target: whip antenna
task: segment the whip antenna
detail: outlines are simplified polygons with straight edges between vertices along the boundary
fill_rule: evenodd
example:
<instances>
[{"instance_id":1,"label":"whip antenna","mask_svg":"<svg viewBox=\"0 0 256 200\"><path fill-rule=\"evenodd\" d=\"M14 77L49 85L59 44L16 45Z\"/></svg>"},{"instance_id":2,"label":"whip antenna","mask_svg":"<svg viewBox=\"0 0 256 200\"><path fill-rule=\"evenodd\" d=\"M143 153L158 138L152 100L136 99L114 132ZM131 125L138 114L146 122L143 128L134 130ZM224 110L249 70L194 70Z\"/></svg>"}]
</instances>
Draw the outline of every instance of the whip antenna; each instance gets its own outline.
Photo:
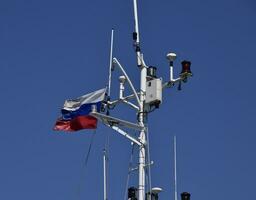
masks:
<instances>
[{"instance_id":1,"label":"whip antenna","mask_svg":"<svg viewBox=\"0 0 256 200\"><path fill-rule=\"evenodd\" d=\"M175 192L175 200L178 200L177 195L177 159L176 155L177 151L176 146L176 136L174 136L174 178Z\"/></svg>"},{"instance_id":2,"label":"whip antenna","mask_svg":"<svg viewBox=\"0 0 256 200\"><path fill-rule=\"evenodd\" d=\"M107 197L107 164L108 160L107 155L108 157L107 152L107 151L105 148L103 151L103 164L104 178L104 200L105 200L109 199Z\"/></svg>"},{"instance_id":3,"label":"whip antenna","mask_svg":"<svg viewBox=\"0 0 256 200\"><path fill-rule=\"evenodd\" d=\"M113 64L112 58L113 60L113 44L114 40L113 42L114 38L114 29L112 29L111 32L111 40L110 51L109 66L109 74L108 89L108 97L110 97L111 93L111 78L113 69L113 65L112 62Z\"/></svg>"},{"instance_id":4,"label":"whip antenna","mask_svg":"<svg viewBox=\"0 0 256 200\"><path fill-rule=\"evenodd\" d=\"M142 65L141 58L140 40L139 33L138 15L137 4L137 0L133 0L134 10L134 16L135 28L135 32L133 32L133 36L134 46L137 56L137 63L139 67Z\"/></svg>"}]
</instances>

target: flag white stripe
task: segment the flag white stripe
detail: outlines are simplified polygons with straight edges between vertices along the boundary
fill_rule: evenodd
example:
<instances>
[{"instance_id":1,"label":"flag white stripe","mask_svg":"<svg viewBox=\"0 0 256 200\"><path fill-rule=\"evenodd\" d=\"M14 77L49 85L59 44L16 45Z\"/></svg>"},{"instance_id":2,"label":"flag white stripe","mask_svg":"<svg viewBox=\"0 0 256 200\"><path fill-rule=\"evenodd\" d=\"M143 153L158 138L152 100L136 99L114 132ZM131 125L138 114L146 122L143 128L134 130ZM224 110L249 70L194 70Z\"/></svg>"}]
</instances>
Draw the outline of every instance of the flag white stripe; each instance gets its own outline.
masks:
<instances>
[{"instance_id":1,"label":"flag white stripe","mask_svg":"<svg viewBox=\"0 0 256 200\"><path fill-rule=\"evenodd\" d=\"M64 104L63 109L71 111L74 111L80 108L82 105L87 104L96 103L104 100L106 91L106 88L105 88L98 90L94 92L84 95L75 99L70 100L66 100Z\"/></svg>"}]
</instances>

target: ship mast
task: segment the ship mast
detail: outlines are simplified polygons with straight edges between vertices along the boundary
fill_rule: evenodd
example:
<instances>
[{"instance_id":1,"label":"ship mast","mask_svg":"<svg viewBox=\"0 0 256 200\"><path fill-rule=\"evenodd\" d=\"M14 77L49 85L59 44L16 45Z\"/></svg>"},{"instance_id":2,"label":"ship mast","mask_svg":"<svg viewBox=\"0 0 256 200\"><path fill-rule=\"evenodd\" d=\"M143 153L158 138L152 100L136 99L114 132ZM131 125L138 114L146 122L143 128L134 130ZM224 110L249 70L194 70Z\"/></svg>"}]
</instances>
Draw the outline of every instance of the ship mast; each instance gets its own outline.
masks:
<instances>
[{"instance_id":1,"label":"ship mast","mask_svg":"<svg viewBox=\"0 0 256 200\"><path fill-rule=\"evenodd\" d=\"M138 196L138 200L144 200L145 198L145 159L146 161L145 154L145 147L146 143L145 132L146 128L145 123L146 114L144 111L144 105L146 89L146 84L147 68L142 61L142 56L140 46L139 30L138 17L137 0L133 0L134 12L135 32L133 33L134 45L136 53L137 59L137 64L140 69L140 100L139 115L138 119L139 123L143 128L140 133L140 140L143 145L140 146L139 153L139 177Z\"/></svg>"},{"instance_id":2,"label":"ship mast","mask_svg":"<svg viewBox=\"0 0 256 200\"><path fill-rule=\"evenodd\" d=\"M134 14L135 29L133 33L133 43L136 55L138 69L140 70L140 87L139 91L136 90L124 67L120 63L117 58L113 57L112 60L113 43L113 31L112 29L111 46L111 51L110 58L112 62L109 67L109 81L108 86L109 92L108 97L103 108L103 112L106 107L106 114L97 111L95 106L93 106L90 115L95 117L108 127L114 130L118 133L126 138L139 147L138 167L139 179L137 188L133 187L129 188L128 193L128 200L145 200L146 193L149 200L158 200L158 193L162 191L162 189L157 187L155 188L149 188L149 191L145 191L145 183L146 181L145 170L148 165L151 165L151 161L146 158L146 149L148 145L147 142L146 134L148 130L146 123L147 115L154 110L159 107L162 102L162 91L167 88L172 88L177 82L179 85L179 89L182 82L187 82L187 79L192 75L190 68L191 63L188 61L182 61L182 70L178 78L174 78L173 71L173 63L176 58L176 53L168 53L167 58L169 62L170 73L170 77L168 81L164 83L163 82L162 78L157 78L156 72L157 68L152 66L147 66L144 61L142 51L141 53L138 15L137 0L133 0ZM137 123L131 122L111 116L108 109L114 109L119 104L126 104L136 111L137 117ZM111 74L115 68L118 68L122 74L119 78L120 86L119 95L119 99L113 100L110 98ZM133 93L126 96L125 93L125 85L127 82ZM139 137L137 138L128 133L125 129L127 129L139 132ZM105 186L104 199L107 199L106 190ZM131 102L130 99L135 99L135 103Z\"/></svg>"}]
</instances>

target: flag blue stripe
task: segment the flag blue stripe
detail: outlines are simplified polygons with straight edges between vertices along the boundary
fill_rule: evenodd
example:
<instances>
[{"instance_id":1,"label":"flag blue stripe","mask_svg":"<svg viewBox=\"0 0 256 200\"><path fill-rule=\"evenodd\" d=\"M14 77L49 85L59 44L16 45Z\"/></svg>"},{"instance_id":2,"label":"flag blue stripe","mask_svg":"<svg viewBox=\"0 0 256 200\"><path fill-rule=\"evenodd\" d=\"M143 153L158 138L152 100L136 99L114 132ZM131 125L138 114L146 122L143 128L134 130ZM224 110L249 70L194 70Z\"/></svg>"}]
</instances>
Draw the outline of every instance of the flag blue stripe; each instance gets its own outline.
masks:
<instances>
[{"instance_id":1,"label":"flag blue stripe","mask_svg":"<svg viewBox=\"0 0 256 200\"><path fill-rule=\"evenodd\" d=\"M92 105L95 105L97 109L97 112L100 112L101 104L103 102L97 102L99 103L94 103L84 104L81 106L80 107L78 110L72 111L67 110L63 109L61 111L63 120L70 120L75 118L79 116L83 116L90 115L88 114L92 111L91 110Z\"/></svg>"}]
</instances>

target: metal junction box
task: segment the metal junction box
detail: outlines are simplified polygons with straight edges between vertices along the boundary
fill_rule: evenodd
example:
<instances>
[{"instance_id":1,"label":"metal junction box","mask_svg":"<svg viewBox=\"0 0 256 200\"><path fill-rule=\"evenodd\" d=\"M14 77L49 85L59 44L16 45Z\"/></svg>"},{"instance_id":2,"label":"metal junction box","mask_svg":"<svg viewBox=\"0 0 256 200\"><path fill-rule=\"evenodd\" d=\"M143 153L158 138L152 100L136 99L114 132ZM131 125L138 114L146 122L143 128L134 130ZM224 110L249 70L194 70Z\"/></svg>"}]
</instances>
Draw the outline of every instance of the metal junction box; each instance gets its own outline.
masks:
<instances>
[{"instance_id":1,"label":"metal junction box","mask_svg":"<svg viewBox=\"0 0 256 200\"><path fill-rule=\"evenodd\" d=\"M162 79L160 78L156 79L154 79L146 82L146 98L145 103L150 105L157 104L159 105L162 101Z\"/></svg>"}]
</instances>

